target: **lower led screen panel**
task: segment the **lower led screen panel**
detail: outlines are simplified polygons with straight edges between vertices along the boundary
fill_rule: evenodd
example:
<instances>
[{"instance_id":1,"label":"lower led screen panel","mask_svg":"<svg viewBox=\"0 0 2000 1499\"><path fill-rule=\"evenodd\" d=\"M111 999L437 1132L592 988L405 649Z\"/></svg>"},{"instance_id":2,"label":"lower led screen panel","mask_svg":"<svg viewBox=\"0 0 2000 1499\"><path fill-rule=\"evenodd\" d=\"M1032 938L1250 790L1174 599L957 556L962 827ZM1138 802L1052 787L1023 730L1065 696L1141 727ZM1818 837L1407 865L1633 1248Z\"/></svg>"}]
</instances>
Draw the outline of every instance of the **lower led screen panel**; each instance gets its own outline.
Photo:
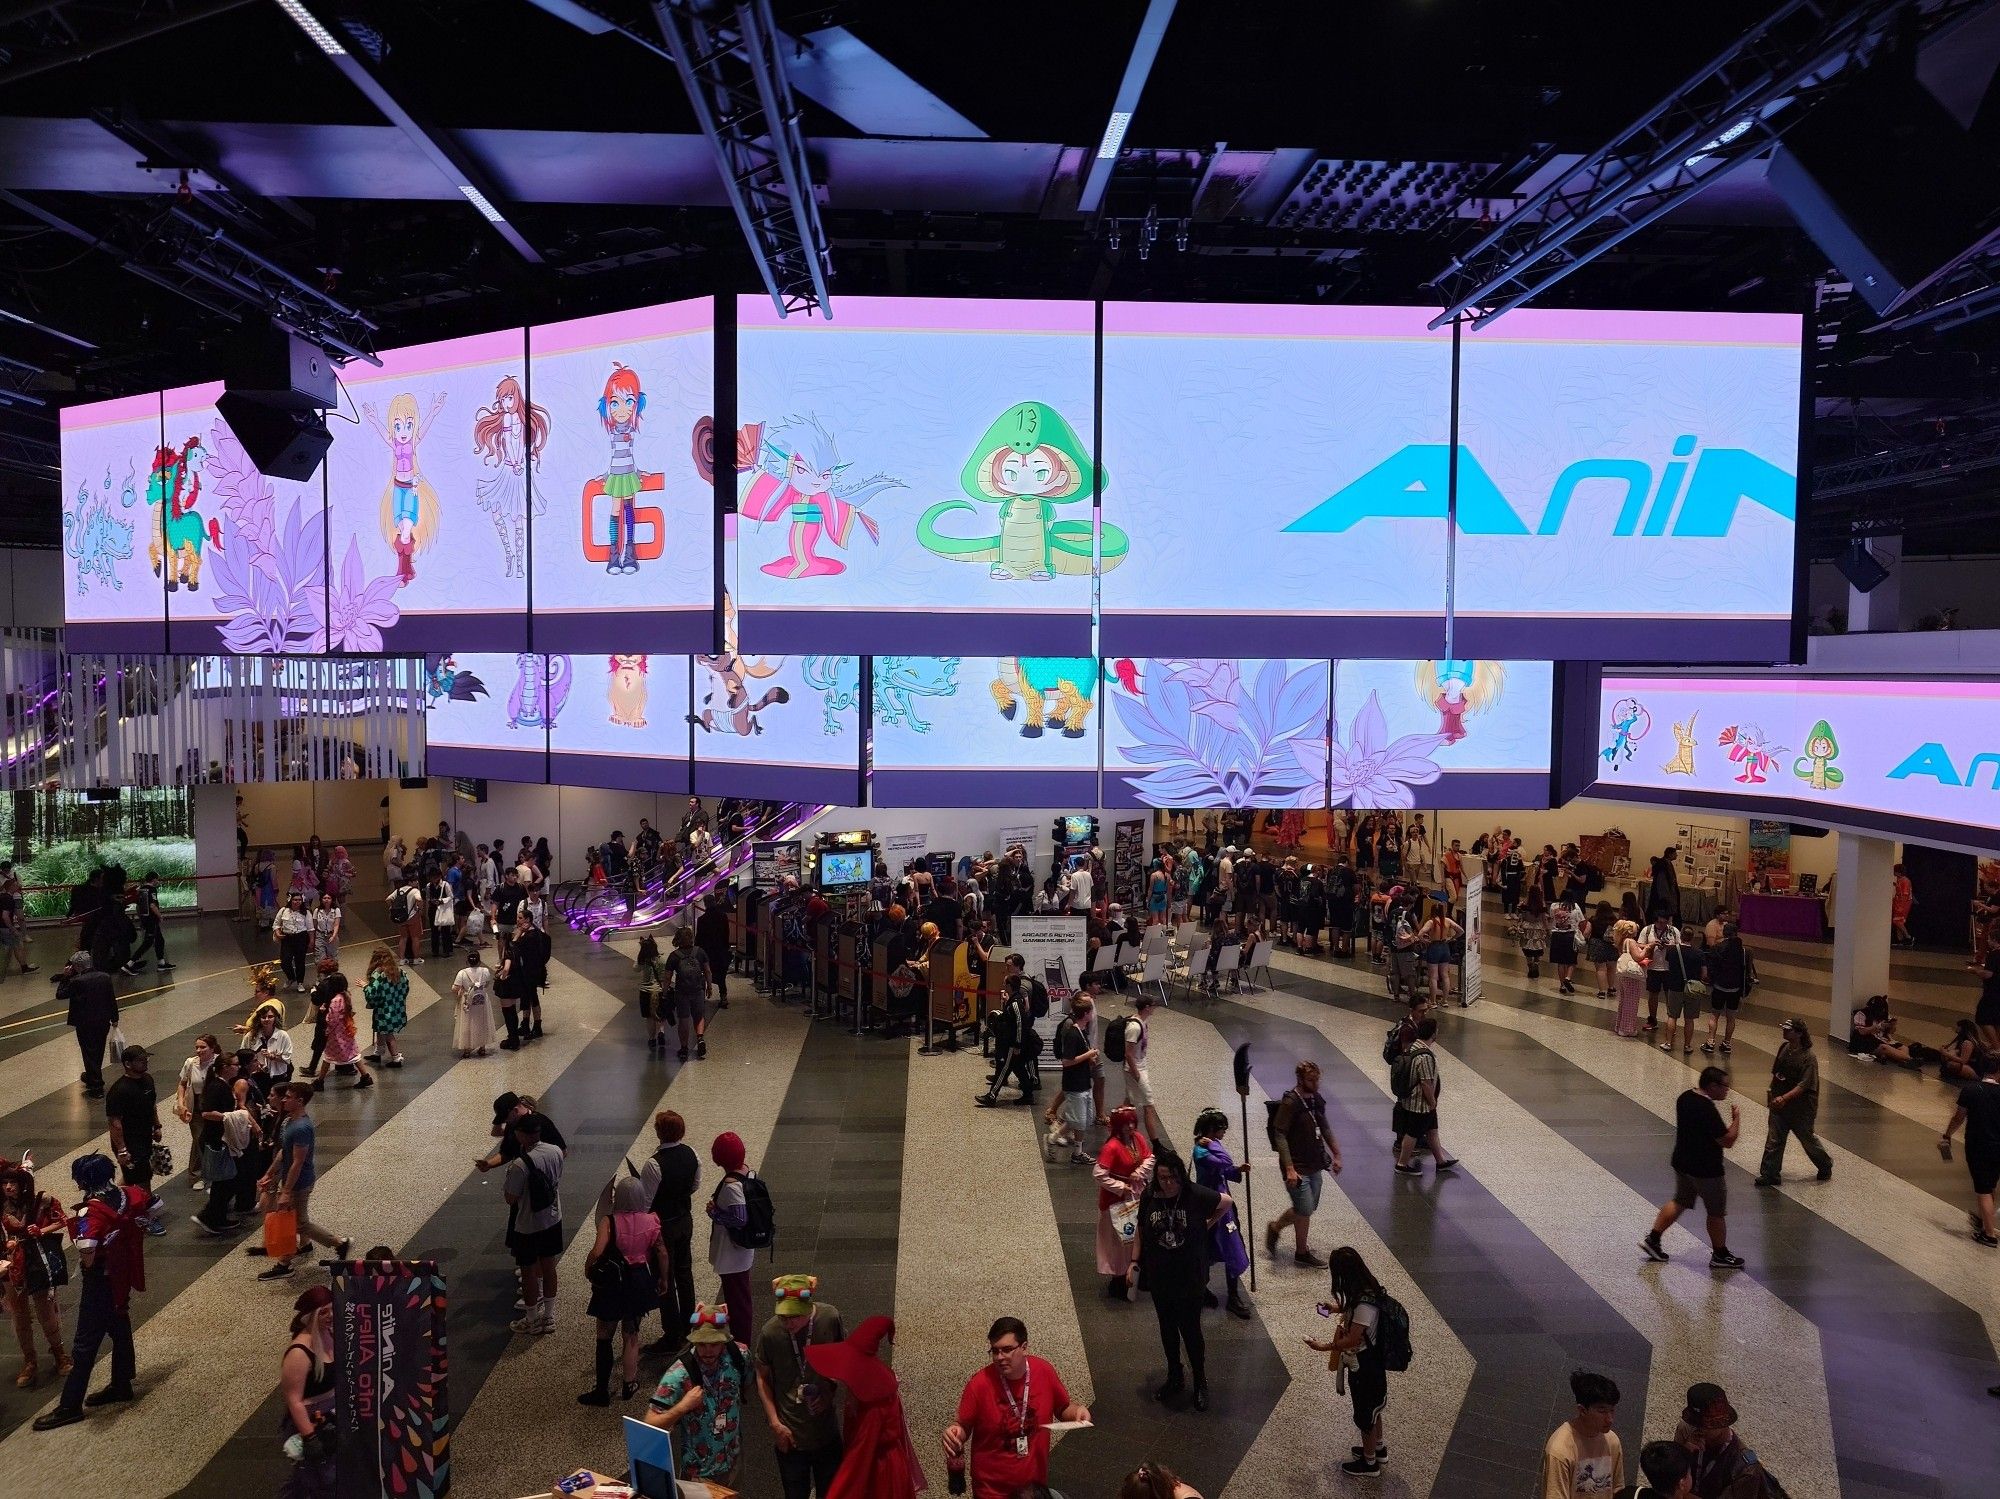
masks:
<instances>
[{"instance_id":1,"label":"lower led screen panel","mask_svg":"<svg viewBox=\"0 0 2000 1499\"><path fill-rule=\"evenodd\" d=\"M549 658L525 653L466 653L430 658L426 686L426 772L431 775L484 777L533 785L549 781L546 711L536 685L547 676Z\"/></svg>"},{"instance_id":2,"label":"lower led screen panel","mask_svg":"<svg viewBox=\"0 0 2000 1499\"><path fill-rule=\"evenodd\" d=\"M1755 677L1605 675L1599 684L1594 795L1690 806L1723 805L1740 808L1743 815L1789 819L1946 843L2000 849L2000 680L1909 680L1763 675Z\"/></svg>"},{"instance_id":3,"label":"lower led screen panel","mask_svg":"<svg viewBox=\"0 0 2000 1499\"><path fill-rule=\"evenodd\" d=\"M872 658L873 756L870 803L884 807L963 806L1096 806L1100 723L1105 698L1098 661L1092 657L941 657L879 656ZM856 657L813 658L809 661L840 663L852 682Z\"/></svg>"},{"instance_id":4,"label":"lower led screen panel","mask_svg":"<svg viewBox=\"0 0 2000 1499\"><path fill-rule=\"evenodd\" d=\"M690 658L686 656L620 653L548 657L550 776L554 783L679 793L690 790L689 733Z\"/></svg>"}]
</instances>

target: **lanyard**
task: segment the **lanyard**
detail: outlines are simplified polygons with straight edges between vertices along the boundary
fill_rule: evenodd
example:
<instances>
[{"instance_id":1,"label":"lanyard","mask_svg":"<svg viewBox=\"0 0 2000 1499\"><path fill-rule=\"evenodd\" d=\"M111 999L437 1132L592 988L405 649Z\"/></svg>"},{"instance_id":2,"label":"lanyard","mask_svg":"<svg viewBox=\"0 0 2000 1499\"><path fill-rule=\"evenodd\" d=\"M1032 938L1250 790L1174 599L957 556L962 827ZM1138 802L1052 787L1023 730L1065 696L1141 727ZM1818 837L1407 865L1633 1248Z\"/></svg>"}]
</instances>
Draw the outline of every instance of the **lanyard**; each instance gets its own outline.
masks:
<instances>
[{"instance_id":1,"label":"lanyard","mask_svg":"<svg viewBox=\"0 0 2000 1499\"><path fill-rule=\"evenodd\" d=\"M1021 1397L1017 1403L1004 1375L1000 1375L1002 1393L1016 1428L1016 1436L1024 1442L1029 1432L1031 1420L1031 1391L1032 1367L1024 1365L1024 1374Z\"/></svg>"},{"instance_id":2,"label":"lanyard","mask_svg":"<svg viewBox=\"0 0 2000 1499\"><path fill-rule=\"evenodd\" d=\"M809 1314L805 1327L796 1333L790 1334L795 1346L795 1354L798 1370L797 1393L803 1398L810 1371L809 1366L805 1358L805 1350L810 1341L818 1309L815 1307Z\"/></svg>"}]
</instances>

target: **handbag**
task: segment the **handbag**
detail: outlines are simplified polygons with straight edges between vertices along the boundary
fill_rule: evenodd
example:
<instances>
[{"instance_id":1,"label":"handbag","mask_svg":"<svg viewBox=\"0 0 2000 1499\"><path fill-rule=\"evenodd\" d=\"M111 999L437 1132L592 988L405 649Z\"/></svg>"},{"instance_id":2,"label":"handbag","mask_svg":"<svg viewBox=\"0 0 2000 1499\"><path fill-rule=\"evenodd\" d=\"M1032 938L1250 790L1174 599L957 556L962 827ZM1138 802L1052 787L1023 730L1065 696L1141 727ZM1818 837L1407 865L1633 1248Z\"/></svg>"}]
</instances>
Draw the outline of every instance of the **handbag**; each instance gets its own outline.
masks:
<instances>
[{"instance_id":1,"label":"handbag","mask_svg":"<svg viewBox=\"0 0 2000 1499\"><path fill-rule=\"evenodd\" d=\"M275 1260L289 1260L298 1250L297 1216L293 1208L284 1208L267 1211L263 1221L263 1241L266 1257Z\"/></svg>"},{"instance_id":2,"label":"handbag","mask_svg":"<svg viewBox=\"0 0 2000 1499\"><path fill-rule=\"evenodd\" d=\"M127 1043L120 1025L114 1022L107 1035L107 1042L109 1057L114 1063L122 1062L122 1055Z\"/></svg>"},{"instance_id":3,"label":"handbag","mask_svg":"<svg viewBox=\"0 0 2000 1499\"><path fill-rule=\"evenodd\" d=\"M1620 954L1616 963L1616 971L1619 976L1627 978L1643 978L1646 970L1628 950Z\"/></svg>"},{"instance_id":4,"label":"handbag","mask_svg":"<svg viewBox=\"0 0 2000 1499\"><path fill-rule=\"evenodd\" d=\"M47 1236L39 1236L34 1241L36 1251L42 1256L49 1285L54 1289L68 1285L69 1275L67 1259L61 1240Z\"/></svg>"},{"instance_id":5,"label":"handbag","mask_svg":"<svg viewBox=\"0 0 2000 1499\"><path fill-rule=\"evenodd\" d=\"M212 1186L218 1183L233 1181L237 1175L237 1161L224 1146L203 1146L203 1177Z\"/></svg>"},{"instance_id":6,"label":"handbag","mask_svg":"<svg viewBox=\"0 0 2000 1499\"><path fill-rule=\"evenodd\" d=\"M1131 1243L1136 1237L1140 1205L1136 1199L1128 1199L1113 1205L1108 1212L1109 1221L1115 1237L1122 1243Z\"/></svg>"},{"instance_id":7,"label":"handbag","mask_svg":"<svg viewBox=\"0 0 2000 1499\"><path fill-rule=\"evenodd\" d=\"M150 1162L151 1175L162 1177L172 1177L174 1170L174 1157L171 1148L160 1142L152 1147Z\"/></svg>"}]
</instances>

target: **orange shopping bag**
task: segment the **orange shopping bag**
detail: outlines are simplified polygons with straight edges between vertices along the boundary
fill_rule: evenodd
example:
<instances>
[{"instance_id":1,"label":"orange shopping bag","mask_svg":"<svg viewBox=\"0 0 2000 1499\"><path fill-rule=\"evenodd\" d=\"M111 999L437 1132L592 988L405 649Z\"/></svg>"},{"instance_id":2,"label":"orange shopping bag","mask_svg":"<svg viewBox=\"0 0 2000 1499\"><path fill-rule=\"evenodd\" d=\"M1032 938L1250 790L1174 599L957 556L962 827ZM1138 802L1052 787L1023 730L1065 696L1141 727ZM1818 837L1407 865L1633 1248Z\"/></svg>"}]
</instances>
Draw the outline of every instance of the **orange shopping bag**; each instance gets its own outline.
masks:
<instances>
[{"instance_id":1,"label":"orange shopping bag","mask_svg":"<svg viewBox=\"0 0 2000 1499\"><path fill-rule=\"evenodd\" d=\"M272 1209L264 1218L263 1235L266 1257L274 1259L288 1259L298 1252L297 1218L294 1209Z\"/></svg>"}]
</instances>

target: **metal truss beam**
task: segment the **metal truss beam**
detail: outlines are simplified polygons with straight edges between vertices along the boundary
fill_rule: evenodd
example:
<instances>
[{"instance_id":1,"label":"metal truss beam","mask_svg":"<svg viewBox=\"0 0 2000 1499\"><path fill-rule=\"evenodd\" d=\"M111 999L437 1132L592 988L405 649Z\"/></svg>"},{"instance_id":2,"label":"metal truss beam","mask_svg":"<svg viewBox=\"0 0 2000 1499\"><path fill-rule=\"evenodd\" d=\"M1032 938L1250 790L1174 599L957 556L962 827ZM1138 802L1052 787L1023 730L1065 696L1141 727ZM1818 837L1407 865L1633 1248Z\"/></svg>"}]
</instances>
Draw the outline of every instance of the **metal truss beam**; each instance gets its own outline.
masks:
<instances>
[{"instance_id":1,"label":"metal truss beam","mask_svg":"<svg viewBox=\"0 0 2000 1499\"><path fill-rule=\"evenodd\" d=\"M137 7L130 3L89 3L85 0L31 0L0 11L0 59L8 65L0 69L0 88L55 69L92 59L179 28L248 5L253 0L167 0L155 6Z\"/></svg>"},{"instance_id":2,"label":"metal truss beam","mask_svg":"<svg viewBox=\"0 0 2000 1499\"><path fill-rule=\"evenodd\" d=\"M1857 5L1831 0L1789 0L1602 148L1566 170L1448 265L1433 282L1447 305L1431 328L1462 318L1477 326L1542 294L1581 267L1686 202L1741 161L1773 144L1809 112L1811 102L1844 75L1866 65L1897 33L1907 12L1921 38L1984 6L1988 0L1867 0Z\"/></svg>"},{"instance_id":3,"label":"metal truss beam","mask_svg":"<svg viewBox=\"0 0 2000 1499\"><path fill-rule=\"evenodd\" d=\"M1811 496L1815 505L1838 498L1894 487L1917 479L1951 477L2000 466L2000 422L1982 431L1937 442L1914 444L1835 463L1816 465Z\"/></svg>"},{"instance_id":4,"label":"metal truss beam","mask_svg":"<svg viewBox=\"0 0 2000 1499\"><path fill-rule=\"evenodd\" d=\"M177 204L140 225L128 218L103 235L95 233L12 191L0 188L0 201L118 259L128 271L179 295L230 321L266 320L315 343L340 358L380 363L374 352L375 323L359 311L301 279L232 238L226 230L203 219L191 204Z\"/></svg>"},{"instance_id":5,"label":"metal truss beam","mask_svg":"<svg viewBox=\"0 0 2000 1499\"><path fill-rule=\"evenodd\" d=\"M796 104L777 47L778 32L767 0L749 0L732 8L707 0L650 0L654 17L715 159L725 192L741 226L764 285L782 319L795 312L833 317L827 284L830 262Z\"/></svg>"},{"instance_id":6,"label":"metal truss beam","mask_svg":"<svg viewBox=\"0 0 2000 1499\"><path fill-rule=\"evenodd\" d=\"M1917 296L1886 319L1865 330L1868 334L1933 325L1943 330L1978 321L2000 310L2000 229L1984 237L1943 268Z\"/></svg>"}]
</instances>

